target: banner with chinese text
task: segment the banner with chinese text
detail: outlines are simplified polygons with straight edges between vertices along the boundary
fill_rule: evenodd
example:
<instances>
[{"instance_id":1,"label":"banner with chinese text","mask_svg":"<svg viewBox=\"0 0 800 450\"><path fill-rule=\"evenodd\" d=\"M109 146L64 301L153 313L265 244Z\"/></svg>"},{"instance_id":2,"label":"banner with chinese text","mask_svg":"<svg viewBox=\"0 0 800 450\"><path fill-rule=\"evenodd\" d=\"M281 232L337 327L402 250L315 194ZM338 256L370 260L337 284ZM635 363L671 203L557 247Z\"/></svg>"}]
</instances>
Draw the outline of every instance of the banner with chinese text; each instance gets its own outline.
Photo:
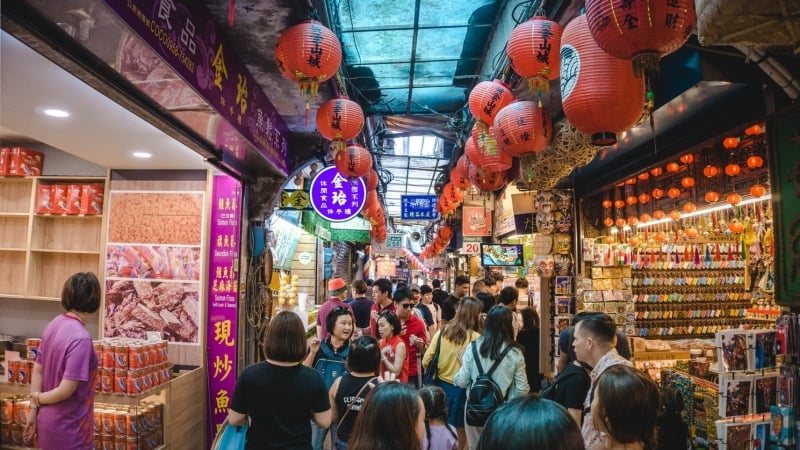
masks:
<instances>
[{"instance_id":1,"label":"banner with chinese text","mask_svg":"<svg viewBox=\"0 0 800 450\"><path fill-rule=\"evenodd\" d=\"M207 346L208 360L207 364L209 384L209 405L211 405L209 424L210 437L207 442L211 442L218 429L225 420L234 389L237 372L237 352L236 341L238 330L238 269L242 187L240 182L226 175L219 175L213 177L213 189L212 194L209 255Z\"/></svg>"}]
</instances>

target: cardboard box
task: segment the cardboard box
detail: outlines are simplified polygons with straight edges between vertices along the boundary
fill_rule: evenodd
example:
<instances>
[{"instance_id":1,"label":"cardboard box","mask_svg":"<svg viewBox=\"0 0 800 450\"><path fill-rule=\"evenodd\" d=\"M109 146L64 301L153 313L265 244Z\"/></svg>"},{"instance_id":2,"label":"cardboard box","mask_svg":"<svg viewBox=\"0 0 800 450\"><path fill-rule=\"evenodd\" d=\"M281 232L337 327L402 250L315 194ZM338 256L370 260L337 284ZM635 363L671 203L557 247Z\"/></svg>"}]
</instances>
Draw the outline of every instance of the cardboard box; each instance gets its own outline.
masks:
<instances>
[{"instance_id":1,"label":"cardboard box","mask_svg":"<svg viewBox=\"0 0 800 450\"><path fill-rule=\"evenodd\" d=\"M50 186L51 188L51 214L62 214L66 213L67 207L67 185L55 184Z\"/></svg>"},{"instance_id":2,"label":"cardboard box","mask_svg":"<svg viewBox=\"0 0 800 450\"><path fill-rule=\"evenodd\" d=\"M10 161L11 151L10 147L0 147L0 176L8 175Z\"/></svg>"},{"instance_id":3,"label":"cardboard box","mask_svg":"<svg viewBox=\"0 0 800 450\"><path fill-rule=\"evenodd\" d=\"M80 213L88 215L97 215L102 214L103 208L104 187L103 184L96 183L94 184L85 184L81 186L81 202Z\"/></svg>"},{"instance_id":4,"label":"cardboard box","mask_svg":"<svg viewBox=\"0 0 800 450\"><path fill-rule=\"evenodd\" d=\"M43 155L42 153L21 147L12 147L11 152L7 175L14 176L40 176L42 171Z\"/></svg>"},{"instance_id":5,"label":"cardboard box","mask_svg":"<svg viewBox=\"0 0 800 450\"><path fill-rule=\"evenodd\" d=\"M39 185L37 188L37 192L35 209L35 213L40 214L47 214L51 213L52 207L52 191L50 185Z\"/></svg>"},{"instance_id":6,"label":"cardboard box","mask_svg":"<svg viewBox=\"0 0 800 450\"><path fill-rule=\"evenodd\" d=\"M76 215L81 213L82 185L73 184L67 185L66 196L66 213L72 215Z\"/></svg>"}]
</instances>

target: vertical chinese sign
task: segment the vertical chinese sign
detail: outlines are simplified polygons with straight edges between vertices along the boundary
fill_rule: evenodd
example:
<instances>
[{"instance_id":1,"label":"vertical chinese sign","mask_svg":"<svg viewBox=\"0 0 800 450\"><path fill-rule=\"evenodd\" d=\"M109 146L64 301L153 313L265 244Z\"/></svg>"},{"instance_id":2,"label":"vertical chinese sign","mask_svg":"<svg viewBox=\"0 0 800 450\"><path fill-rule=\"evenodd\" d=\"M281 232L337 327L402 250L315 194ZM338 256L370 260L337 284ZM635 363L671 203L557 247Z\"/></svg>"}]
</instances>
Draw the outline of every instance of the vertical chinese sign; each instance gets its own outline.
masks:
<instances>
[{"instance_id":1,"label":"vertical chinese sign","mask_svg":"<svg viewBox=\"0 0 800 450\"><path fill-rule=\"evenodd\" d=\"M208 361L207 365L209 382L210 428L209 443L225 419L235 385L237 353L236 347L238 308L238 264L242 188L240 182L226 175L219 175L213 177L209 256L207 346Z\"/></svg>"}]
</instances>

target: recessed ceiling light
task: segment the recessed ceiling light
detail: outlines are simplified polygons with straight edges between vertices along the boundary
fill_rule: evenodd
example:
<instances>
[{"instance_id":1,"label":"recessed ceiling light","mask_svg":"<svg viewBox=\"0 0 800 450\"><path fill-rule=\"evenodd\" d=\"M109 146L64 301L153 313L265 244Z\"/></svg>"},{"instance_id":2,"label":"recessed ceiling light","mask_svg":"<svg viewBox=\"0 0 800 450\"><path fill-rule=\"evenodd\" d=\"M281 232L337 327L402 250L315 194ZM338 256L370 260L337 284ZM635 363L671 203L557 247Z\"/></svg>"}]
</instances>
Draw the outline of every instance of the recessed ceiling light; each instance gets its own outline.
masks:
<instances>
[{"instance_id":1,"label":"recessed ceiling light","mask_svg":"<svg viewBox=\"0 0 800 450\"><path fill-rule=\"evenodd\" d=\"M70 113L67 111L59 109L50 108L48 109L42 110L44 114L52 117L61 118L65 118L70 116Z\"/></svg>"},{"instance_id":2,"label":"recessed ceiling light","mask_svg":"<svg viewBox=\"0 0 800 450\"><path fill-rule=\"evenodd\" d=\"M152 157L152 154L147 152L137 151L135 152L133 152L132 155L137 158L147 159Z\"/></svg>"}]
</instances>

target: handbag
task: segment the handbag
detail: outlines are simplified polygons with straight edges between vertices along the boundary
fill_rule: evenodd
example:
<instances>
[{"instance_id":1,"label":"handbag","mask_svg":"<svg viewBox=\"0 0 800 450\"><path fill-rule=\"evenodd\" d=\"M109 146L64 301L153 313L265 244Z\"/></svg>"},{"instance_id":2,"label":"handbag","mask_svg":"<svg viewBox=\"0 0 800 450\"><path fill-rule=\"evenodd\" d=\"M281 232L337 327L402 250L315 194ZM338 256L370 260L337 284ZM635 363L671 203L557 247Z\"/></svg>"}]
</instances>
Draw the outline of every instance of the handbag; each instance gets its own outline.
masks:
<instances>
[{"instance_id":1,"label":"handbag","mask_svg":"<svg viewBox=\"0 0 800 450\"><path fill-rule=\"evenodd\" d=\"M244 450L246 446L246 436L248 427L247 420L244 425L238 426L230 425L227 418L226 418L214 439L211 446L211 450Z\"/></svg>"},{"instance_id":2,"label":"handbag","mask_svg":"<svg viewBox=\"0 0 800 450\"><path fill-rule=\"evenodd\" d=\"M429 364L424 373L422 381L422 386L427 386L435 384L435 383L438 378L438 366L440 351L441 342L443 331L440 331L437 341L435 352Z\"/></svg>"}]
</instances>

